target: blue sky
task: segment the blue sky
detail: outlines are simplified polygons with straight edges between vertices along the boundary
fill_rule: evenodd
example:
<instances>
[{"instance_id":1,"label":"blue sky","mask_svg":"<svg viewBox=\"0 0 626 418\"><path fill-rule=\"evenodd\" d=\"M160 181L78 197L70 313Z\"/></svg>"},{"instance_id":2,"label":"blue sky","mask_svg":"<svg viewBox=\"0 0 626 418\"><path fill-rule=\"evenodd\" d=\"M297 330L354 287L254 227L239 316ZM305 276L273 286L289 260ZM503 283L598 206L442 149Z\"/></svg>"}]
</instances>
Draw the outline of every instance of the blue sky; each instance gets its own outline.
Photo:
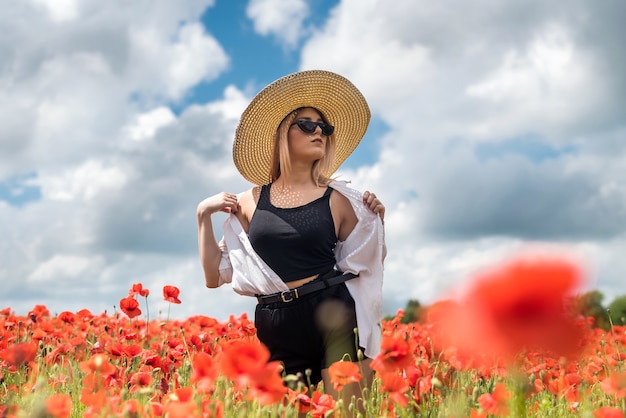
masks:
<instances>
[{"instance_id":1,"label":"blue sky","mask_svg":"<svg viewBox=\"0 0 626 418\"><path fill-rule=\"evenodd\" d=\"M112 311L133 283L140 282L153 292L151 312L165 311L158 292L165 283L180 286L182 303L171 314L181 317L200 313L220 318L253 310L254 300L236 295L228 285L216 290L205 290L197 254L195 208L202 199L221 191L240 192L251 186L235 170L231 156L232 139L239 115L253 96L269 82L296 70L317 68L335 71L349 78L365 94L373 117L361 145L336 174L358 189L375 191L387 206L384 308L390 315L412 298L427 304L461 290L477 270L520 252L569 256L586 269L589 287L604 292L607 302L625 293L626 252L626 106L621 92L626 84L626 57L617 39L624 39L624 2L579 3L539 0L521 2L479 1L470 8L461 0L451 2L359 0L185 0L157 2L25 0L6 4L0 17L4 37L0 37L0 112L3 122L0 140L0 303L24 314L36 304L45 304L54 312L87 308L95 312ZM216 214L213 227L219 236L222 218Z\"/></svg>"}]
</instances>

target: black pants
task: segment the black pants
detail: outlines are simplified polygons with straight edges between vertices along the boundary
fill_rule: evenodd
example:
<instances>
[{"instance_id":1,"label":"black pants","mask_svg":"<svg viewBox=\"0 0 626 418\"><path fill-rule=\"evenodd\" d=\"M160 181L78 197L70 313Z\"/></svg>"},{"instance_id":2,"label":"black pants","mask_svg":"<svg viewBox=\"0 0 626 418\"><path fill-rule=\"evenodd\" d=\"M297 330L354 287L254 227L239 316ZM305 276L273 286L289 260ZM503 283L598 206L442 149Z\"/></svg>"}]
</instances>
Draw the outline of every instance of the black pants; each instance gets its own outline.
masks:
<instances>
[{"instance_id":1,"label":"black pants","mask_svg":"<svg viewBox=\"0 0 626 418\"><path fill-rule=\"evenodd\" d=\"M305 383L315 385L322 380L321 370L327 368L333 363L340 360L357 361L358 340L355 331L357 326L354 301L345 284L345 282L305 296L286 303L280 302L268 304L257 304L255 312L255 324L259 340L269 348L272 361L277 360L282 362L287 374L301 374ZM310 369L310 378L305 374Z\"/></svg>"}]
</instances>

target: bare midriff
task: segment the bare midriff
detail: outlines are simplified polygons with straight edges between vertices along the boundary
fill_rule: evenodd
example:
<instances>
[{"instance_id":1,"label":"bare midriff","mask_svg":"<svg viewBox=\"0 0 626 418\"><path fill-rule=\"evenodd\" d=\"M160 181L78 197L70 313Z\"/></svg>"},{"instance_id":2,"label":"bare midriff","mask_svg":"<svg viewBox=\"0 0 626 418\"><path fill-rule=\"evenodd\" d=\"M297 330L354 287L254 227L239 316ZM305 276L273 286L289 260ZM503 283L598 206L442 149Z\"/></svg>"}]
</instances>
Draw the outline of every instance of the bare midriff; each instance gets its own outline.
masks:
<instances>
[{"instance_id":1,"label":"bare midriff","mask_svg":"<svg viewBox=\"0 0 626 418\"><path fill-rule=\"evenodd\" d=\"M299 287L316 279L319 275L315 275L309 277L292 281L286 283L289 289L293 289L297 287Z\"/></svg>"}]
</instances>

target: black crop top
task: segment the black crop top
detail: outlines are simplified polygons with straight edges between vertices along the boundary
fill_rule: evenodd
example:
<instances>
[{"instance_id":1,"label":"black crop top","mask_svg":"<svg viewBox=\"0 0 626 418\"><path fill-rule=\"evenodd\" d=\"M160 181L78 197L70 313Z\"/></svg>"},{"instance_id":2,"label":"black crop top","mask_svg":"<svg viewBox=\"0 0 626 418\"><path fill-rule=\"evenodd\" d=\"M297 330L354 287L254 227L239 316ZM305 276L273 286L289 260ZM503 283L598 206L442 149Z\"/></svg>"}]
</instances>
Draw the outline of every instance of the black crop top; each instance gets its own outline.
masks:
<instances>
[{"instance_id":1,"label":"black crop top","mask_svg":"<svg viewBox=\"0 0 626 418\"><path fill-rule=\"evenodd\" d=\"M327 272L333 268L336 262L334 252L337 241L334 222L331 214L329 198L333 188L328 187L323 196L305 205L292 208L279 208L272 205L270 201L270 185L264 185L261 189L259 200L248 229L249 239L254 250L272 270L276 272L284 282L288 282Z\"/></svg>"}]
</instances>

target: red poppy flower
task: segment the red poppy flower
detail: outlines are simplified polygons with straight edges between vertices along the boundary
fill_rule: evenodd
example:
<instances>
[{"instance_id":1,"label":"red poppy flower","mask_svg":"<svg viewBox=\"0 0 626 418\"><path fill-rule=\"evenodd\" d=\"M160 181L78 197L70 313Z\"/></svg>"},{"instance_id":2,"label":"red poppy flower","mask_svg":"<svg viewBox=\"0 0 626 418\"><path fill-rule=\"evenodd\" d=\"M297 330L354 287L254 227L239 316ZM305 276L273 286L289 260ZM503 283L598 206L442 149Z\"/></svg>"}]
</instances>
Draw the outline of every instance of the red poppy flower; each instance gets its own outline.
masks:
<instances>
[{"instance_id":1,"label":"red poppy flower","mask_svg":"<svg viewBox=\"0 0 626 418\"><path fill-rule=\"evenodd\" d=\"M58 318L62 321L68 324L72 324L75 322L76 316L74 313L68 311L64 311L59 314L58 313Z\"/></svg>"},{"instance_id":2,"label":"red poppy flower","mask_svg":"<svg viewBox=\"0 0 626 418\"><path fill-rule=\"evenodd\" d=\"M360 381L362 376L361 375L359 366L357 363L346 361L339 361L332 364L331 365L328 370L329 376L335 390L340 392L346 384L352 383L356 383Z\"/></svg>"},{"instance_id":3,"label":"red poppy flower","mask_svg":"<svg viewBox=\"0 0 626 418\"><path fill-rule=\"evenodd\" d=\"M132 285L132 287L129 291L129 296L139 295L143 297L147 297L150 293L148 289L144 289L142 284L141 283L137 283Z\"/></svg>"},{"instance_id":4,"label":"red poppy flower","mask_svg":"<svg viewBox=\"0 0 626 418\"><path fill-rule=\"evenodd\" d=\"M626 373L620 373L614 372L607 378L603 380L600 384L600 386L605 393L610 395L614 395L619 398L626 398Z\"/></svg>"},{"instance_id":5,"label":"red poppy flower","mask_svg":"<svg viewBox=\"0 0 626 418\"><path fill-rule=\"evenodd\" d=\"M139 307L139 302L132 296L128 296L120 300L120 309L131 319L141 315L141 311Z\"/></svg>"},{"instance_id":6,"label":"red poppy flower","mask_svg":"<svg viewBox=\"0 0 626 418\"><path fill-rule=\"evenodd\" d=\"M466 356L476 362L491 366L497 358L510 361L525 348L551 352L558 355L576 355L583 337L582 328L567 309L566 302L581 283L581 274L578 268L570 262L554 258L542 259L519 258L508 262L497 268L478 277L463 300L458 303L447 303L429 311L429 320L437 330L436 341L443 347L457 347L459 358Z\"/></svg>"},{"instance_id":7,"label":"red poppy flower","mask_svg":"<svg viewBox=\"0 0 626 418\"><path fill-rule=\"evenodd\" d=\"M197 383L203 380L208 380L212 382L217 378L218 371L213 361L213 357L208 354L204 352L199 352L193 357L192 368L192 373L190 379L191 383Z\"/></svg>"},{"instance_id":8,"label":"red poppy flower","mask_svg":"<svg viewBox=\"0 0 626 418\"><path fill-rule=\"evenodd\" d=\"M50 316L50 312L48 309L45 305L37 305L28 313L28 317L34 322L36 322L41 319L45 317L49 317Z\"/></svg>"},{"instance_id":9,"label":"red poppy flower","mask_svg":"<svg viewBox=\"0 0 626 418\"><path fill-rule=\"evenodd\" d=\"M143 351L143 350L140 345L135 344L131 344L133 345L129 345L124 348L124 353L127 357L132 358L139 356Z\"/></svg>"},{"instance_id":10,"label":"red poppy flower","mask_svg":"<svg viewBox=\"0 0 626 418\"><path fill-rule=\"evenodd\" d=\"M405 394L410 389L406 380L396 372L386 371L378 374L382 384L381 391L386 392L393 401L402 407L406 407L408 404L408 399Z\"/></svg>"},{"instance_id":11,"label":"red poppy flower","mask_svg":"<svg viewBox=\"0 0 626 418\"><path fill-rule=\"evenodd\" d=\"M37 354L38 350L38 345L34 343L19 343L10 346L4 350L0 351L0 360L4 360L9 365L18 366L24 363L30 362L34 360Z\"/></svg>"},{"instance_id":12,"label":"red poppy flower","mask_svg":"<svg viewBox=\"0 0 626 418\"><path fill-rule=\"evenodd\" d=\"M163 291L164 300L168 302L177 304L181 304L181 302L178 298L180 291L177 287L168 285L164 286Z\"/></svg>"},{"instance_id":13,"label":"red poppy flower","mask_svg":"<svg viewBox=\"0 0 626 418\"><path fill-rule=\"evenodd\" d=\"M594 418L624 418L624 413L620 408L610 407L601 407L593 413Z\"/></svg>"},{"instance_id":14,"label":"red poppy flower","mask_svg":"<svg viewBox=\"0 0 626 418\"><path fill-rule=\"evenodd\" d=\"M102 375L107 376L115 374L116 370L115 366L109 362L108 356L104 354L96 354L89 359L79 363L79 367L82 371L88 375L94 373L99 373Z\"/></svg>"},{"instance_id":15,"label":"red poppy flower","mask_svg":"<svg viewBox=\"0 0 626 418\"><path fill-rule=\"evenodd\" d=\"M395 371L404 369L413 363L414 358L410 348L409 342L401 335L395 335L391 336L385 336L381 343L381 352L372 360L370 367L374 370L381 372L386 371Z\"/></svg>"},{"instance_id":16,"label":"red poppy flower","mask_svg":"<svg viewBox=\"0 0 626 418\"><path fill-rule=\"evenodd\" d=\"M266 347L258 342L236 340L224 345L222 355L219 363L223 374L227 377L233 380L237 380L242 377L261 369L267 364L270 354Z\"/></svg>"},{"instance_id":17,"label":"red poppy flower","mask_svg":"<svg viewBox=\"0 0 626 418\"><path fill-rule=\"evenodd\" d=\"M81 392L80 402L85 405L93 408L94 410L99 411L103 410L106 404L107 400L107 395L105 391L101 391L93 392L88 388L84 388Z\"/></svg>"},{"instance_id":18,"label":"red poppy flower","mask_svg":"<svg viewBox=\"0 0 626 418\"><path fill-rule=\"evenodd\" d=\"M511 397L511 393L507 392L506 386L502 383L498 383L491 394L487 393L482 395L478 398L478 402L483 410L485 410L488 414L498 416L508 416L509 412L508 401Z\"/></svg>"},{"instance_id":19,"label":"red poppy flower","mask_svg":"<svg viewBox=\"0 0 626 418\"><path fill-rule=\"evenodd\" d=\"M167 402L191 402L193 399L194 389L191 387L182 387L171 392L166 395L165 400Z\"/></svg>"},{"instance_id":20,"label":"red poppy flower","mask_svg":"<svg viewBox=\"0 0 626 418\"><path fill-rule=\"evenodd\" d=\"M148 386L152 384L153 380L151 373L147 372L138 372L133 375L132 380L133 384L139 387L144 387Z\"/></svg>"},{"instance_id":21,"label":"red poppy flower","mask_svg":"<svg viewBox=\"0 0 626 418\"><path fill-rule=\"evenodd\" d=\"M281 401L287 392L287 388L284 383L280 373L282 366L280 363L275 361L266 364L261 368L251 373L247 373L245 386L248 390L247 397L248 400L256 400L262 405L270 405Z\"/></svg>"},{"instance_id":22,"label":"red poppy flower","mask_svg":"<svg viewBox=\"0 0 626 418\"><path fill-rule=\"evenodd\" d=\"M313 395L313 409L311 412L312 417L316 418L320 418L328 416L331 416L332 412L336 407L336 403L333 397L327 394L322 394L316 391Z\"/></svg>"},{"instance_id":23,"label":"red poppy flower","mask_svg":"<svg viewBox=\"0 0 626 418\"><path fill-rule=\"evenodd\" d=\"M170 402L164 405L163 411L165 416L169 418L187 418L195 416L198 416L197 411L198 407L194 402L188 401L190 402Z\"/></svg>"},{"instance_id":24,"label":"red poppy flower","mask_svg":"<svg viewBox=\"0 0 626 418\"><path fill-rule=\"evenodd\" d=\"M279 362L268 362L270 355L268 349L257 341L250 341L234 340L224 345L219 362L222 372L227 378L231 379L240 390L247 389L249 397L254 397L262 404L266 405L274 403L283 398L287 391L282 380L280 373L282 367Z\"/></svg>"},{"instance_id":25,"label":"red poppy flower","mask_svg":"<svg viewBox=\"0 0 626 418\"><path fill-rule=\"evenodd\" d=\"M141 416L140 413L140 409L141 407L139 401L136 399L130 399L125 402L124 403L122 408L123 414L122 416L127 416L136 417Z\"/></svg>"},{"instance_id":26,"label":"red poppy flower","mask_svg":"<svg viewBox=\"0 0 626 418\"><path fill-rule=\"evenodd\" d=\"M311 398L303 392L295 393L297 392L290 391L290 393L296 394L294 395L291 403L297 406L299 414L305 414L312 410L313 402Z\"/></svg>"},{"instance_id":27,"label":"red poppy flower","mask_svg":"<svg viewBox=\"0 0 626 418\"><path fill-rule=\"evenodd\" d=\"M72 408L72 400L70 396L66 394L53 394L47 398L45 402L46 406L46 412L52 416L56 418L66 418L70 416Z\"/></svg>"}]
</instances>

